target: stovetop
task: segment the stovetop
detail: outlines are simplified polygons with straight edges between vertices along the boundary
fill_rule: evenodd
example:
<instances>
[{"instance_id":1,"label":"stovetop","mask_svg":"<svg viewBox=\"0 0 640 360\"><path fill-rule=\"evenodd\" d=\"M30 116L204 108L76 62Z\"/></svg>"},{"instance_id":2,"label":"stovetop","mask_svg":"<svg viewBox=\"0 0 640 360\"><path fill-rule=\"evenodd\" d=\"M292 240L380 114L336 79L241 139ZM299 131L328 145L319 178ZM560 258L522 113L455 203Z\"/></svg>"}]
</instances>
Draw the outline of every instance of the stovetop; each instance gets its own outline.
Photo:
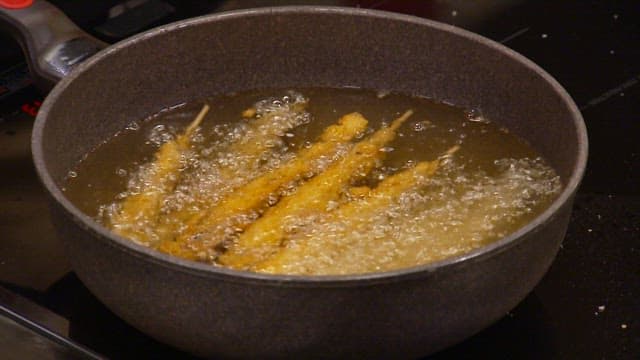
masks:
<instances>
[{"instance_id":1,"label":"stovetop","mask_svg":"<svg viewBox=\"0 0 640 360\"><path fill-rule=\"evenodd\" d=\"M555 77L570 93L582 111L589 132L590 150L588 170L576 199L573 214L563 246L549 272L527 298L500 321L471 338L431 357L435 359L471 358L547 359L632 359L640 356L640 165L640 83L640 1L535 1L501 0L469 1L260 1L191 1L145 0L86 2L60 0L52 1L87 31L110 43L160 24L207 13L259 6L293 4L315 4L356 6L411 14L459 26L500 42L531 59ZM19 47L6 34L0 34L0 312L0 346L9 358L82 358L86 357L131 358L190 358L186 354L150 339L120 320L93 297L72 272L49 221L43 190L38 181L30 158L29 139L34 116L43 97L31 84Z\"/></svg>"}]
</instances>

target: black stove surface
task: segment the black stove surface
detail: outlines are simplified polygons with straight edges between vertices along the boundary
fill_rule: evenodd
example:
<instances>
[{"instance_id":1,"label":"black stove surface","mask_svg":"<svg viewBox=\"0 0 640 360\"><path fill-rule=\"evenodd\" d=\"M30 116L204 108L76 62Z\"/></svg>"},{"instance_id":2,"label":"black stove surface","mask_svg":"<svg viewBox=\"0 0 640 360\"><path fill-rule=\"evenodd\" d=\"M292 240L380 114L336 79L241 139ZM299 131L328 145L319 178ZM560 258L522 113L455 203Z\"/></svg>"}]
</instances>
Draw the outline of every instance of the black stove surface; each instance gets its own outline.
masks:
<instances>
[{"instance_id":1,"label":"black stove surface","mask_svg":"<svg viewBox=\"0 0 640 360\"><path fill-rule=\"evenodd\" d=\"M562 247L549 272L529 296L500 321L464 342L434 355L432 359L477 358L533 359L634 359L640 357L640 199L639 182L640 138L640 1L519 1L515 0L457 1L178 1L145 0L86 2L59 0L53 2L86 30L105 41L112 42L157 25L197 15L248 7L291 4L316 4L357 6L412 14L459 26L500 42L531 59L555 77L570 93L582 111L589 132L590 152L587 172L577 197L570 225ZM49 221L42 188L39 184L30 159L29 136L34 116L43 97L30 83L19 47L4 34L0 36L0 261L0 314L56 344L46 351L65 357L152 358L190 358L186 354L150 339L119 319L94 298L71 271ZM15 347L6 336L0 343L11 359L32 356Z\"/></svg>"}]
</instances>

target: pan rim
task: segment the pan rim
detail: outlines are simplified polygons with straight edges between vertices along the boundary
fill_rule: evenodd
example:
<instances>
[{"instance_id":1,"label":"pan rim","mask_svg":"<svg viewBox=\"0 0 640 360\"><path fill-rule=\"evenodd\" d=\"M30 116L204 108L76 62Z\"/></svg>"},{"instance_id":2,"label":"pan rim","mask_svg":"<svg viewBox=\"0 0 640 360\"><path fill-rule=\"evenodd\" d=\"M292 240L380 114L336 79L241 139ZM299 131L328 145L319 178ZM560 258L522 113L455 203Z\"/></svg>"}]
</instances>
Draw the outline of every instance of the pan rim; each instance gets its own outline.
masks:
<instances>
[{"instance_id":1,"label":"pan rim","mask_svg":"<svg viewBox=\"0 0 640 360\"><path fill-rule=\"evenodd\" d=\"M285 287L354 287L374 284L395 282L419 278L454 267L481 261L504 251L516 245L529 234L551 221L562 207L573 198L585 173L588 153L588 140L586 126L578 107L565 89L548 73L528 58L505 46L478 34L450 25L414 16L376 10L345 7L311 6L284 6L237 10L201 16L161 26L136 35L108 47L85 61L59 82L45 99L34 124L31 142L32 155L38 176L50 195L78 225L91 232L94 237L131 255L175 271L223 281ZM68 86L87 69L111 55L145 40L181 28L241 17L280 14L301 14L325 14L376 18L400 22L406 22L449 33L477 43L493 51L502 53L538 75L549 84L569 112L578 137L577 160L560 194L547 209L520 229L499 240L464 254L439 261L400 269L380 272L340 275L300 275L266 274L237 270L189 261L156 251L116 235L82 212L69 201L50 175L45 164L42 142L47 115Z\"/></svg>"}]
</instances>

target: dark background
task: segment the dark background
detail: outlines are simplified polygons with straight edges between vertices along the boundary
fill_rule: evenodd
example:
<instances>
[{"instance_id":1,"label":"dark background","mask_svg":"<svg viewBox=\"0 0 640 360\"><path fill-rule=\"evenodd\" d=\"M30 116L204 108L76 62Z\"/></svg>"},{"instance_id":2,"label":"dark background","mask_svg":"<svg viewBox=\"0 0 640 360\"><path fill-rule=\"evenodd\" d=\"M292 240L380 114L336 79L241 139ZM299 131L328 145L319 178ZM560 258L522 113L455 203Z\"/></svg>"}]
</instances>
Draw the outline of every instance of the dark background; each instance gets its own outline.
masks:
<instances>
[{"instance_id":1,"label":"dark background","mask_svg":"<svg viewBox=\"0 0 640 360\"><path fill-rule=\"evenodd\" d=\"M434 359L470 358L531 359L640 359L640 194L638 189L640 150L640 1L313 1L129 1L126 7L123 1L84 2L67 0L54 2L87 31L110 43L154 26L196 15L239 8L279 4L329 4L365 7L417 15L462 27L502 43L531 59L555 77L569 92L582 111L589 133L590 151L588 168L577 198L567 235L557 258L545 278L523 302L499 322L461 344L434 355ZM28 139L34 113L43 97L31 84L18 45L0 33L0 281L9 292L0 294L0 305L34 321L33 326L44 325L56 333L46 335L65 347L76 345L109 357L188 357L144 336L115 317L94 298L72 273L51 229L41 188L37 181L30 159ZM48 317L30 307L30 301L56 314ZM74 349L70 353L83 354L84 349ZM21 325L27 321L14 315Z\"/></svg>"}]
</instances>

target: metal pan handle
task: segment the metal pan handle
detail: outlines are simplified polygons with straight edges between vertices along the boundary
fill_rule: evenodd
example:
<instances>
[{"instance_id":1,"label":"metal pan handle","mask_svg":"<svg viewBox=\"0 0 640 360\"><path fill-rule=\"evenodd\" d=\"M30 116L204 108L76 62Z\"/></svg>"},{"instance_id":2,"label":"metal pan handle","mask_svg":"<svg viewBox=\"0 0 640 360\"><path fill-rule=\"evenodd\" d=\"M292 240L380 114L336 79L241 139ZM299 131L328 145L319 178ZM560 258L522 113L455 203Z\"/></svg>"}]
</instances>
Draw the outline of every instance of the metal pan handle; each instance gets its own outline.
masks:
<instances>
[{"instance_id":1,"label":"metal pan handle","mask_svg":"<svg viewBox=\"0 0 640 360\"><path fill-rule=\"evenodd\" d=\"M37 0L0 0L0 30L8 31L19 41L25 54L31 72L37 86L44 90L49 90L63 77L67 75L76 65L108 45L86 33L75 25L64 13L47 1Z\"/></svg>"}]
</instances>

